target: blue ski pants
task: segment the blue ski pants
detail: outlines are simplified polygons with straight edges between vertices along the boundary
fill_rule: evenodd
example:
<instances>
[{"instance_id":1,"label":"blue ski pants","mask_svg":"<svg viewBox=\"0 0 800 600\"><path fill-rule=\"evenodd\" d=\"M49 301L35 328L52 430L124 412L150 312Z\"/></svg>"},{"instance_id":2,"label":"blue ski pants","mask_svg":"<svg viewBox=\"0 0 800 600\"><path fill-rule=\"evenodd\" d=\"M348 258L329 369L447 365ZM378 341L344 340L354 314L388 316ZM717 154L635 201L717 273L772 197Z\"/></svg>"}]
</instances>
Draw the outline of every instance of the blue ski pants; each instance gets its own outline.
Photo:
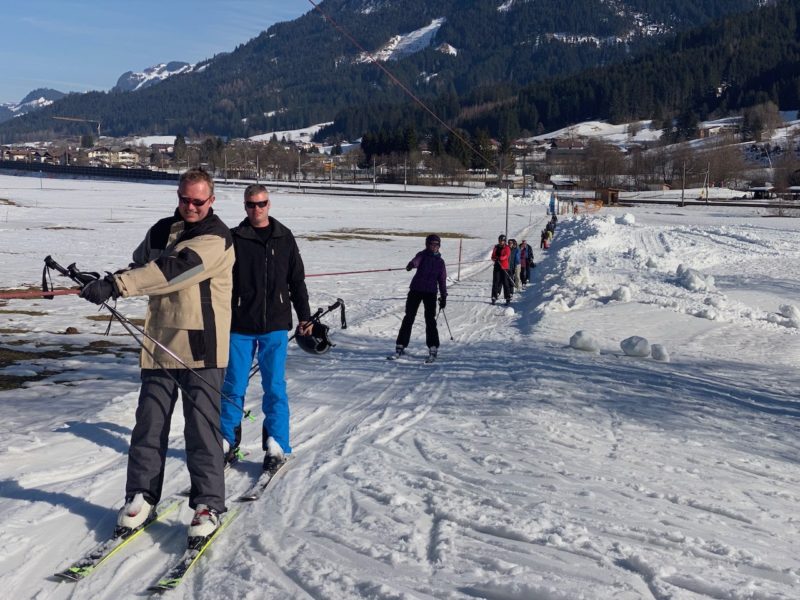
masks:
<instances>
[{"instance_id":1,"label":"blue ski pants","mask_svg":"<svg viewBox=\"0 0 800 600\"><path fill-rule=\"evenodd\" d=\"M261 376L263 392L262 403L263 417L263 443L265 451L267 437L271 436L278 442L285 453L291 453L290 438L290 413L286 389L285 368L288 344L287 330L281 330L264 334L230 334L230 356L222 391L221 414L221 428L223 437L234 447L236 440L235 429L241 425L244 409L244 403L253 357L256 356Z\"/></svg>"}]
</instances>

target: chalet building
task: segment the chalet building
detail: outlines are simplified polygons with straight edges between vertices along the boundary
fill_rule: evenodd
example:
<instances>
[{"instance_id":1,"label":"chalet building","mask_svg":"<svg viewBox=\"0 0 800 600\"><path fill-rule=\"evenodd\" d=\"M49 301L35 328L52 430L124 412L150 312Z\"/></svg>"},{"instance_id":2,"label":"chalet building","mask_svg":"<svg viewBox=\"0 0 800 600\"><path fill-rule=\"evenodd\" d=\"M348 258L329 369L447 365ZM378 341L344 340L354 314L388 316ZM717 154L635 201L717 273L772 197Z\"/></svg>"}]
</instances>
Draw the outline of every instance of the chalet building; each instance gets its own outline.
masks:
<instances>
[{"instance_id":1,"label":"chalet building","mask_svg":"<svg viewBox=\"0 0 800 600\"><path fill-rule=\"evenodd\" d=\"M100 160L110 162L111 158L111 151L109 148L102 146L99 146L89 149L86 154L88 159L93 160Z\"/></svg>"},{"instance_id":2,"label":"chalet building","mask_svg":"<svg viewBox=\"0 0 800 600\"><path fill-rule=\"evenodd\" d=\"M156 143L150 145L150 150L155 153L157 153L165 156L169 155L170 156L174 154L174 144L168 144Z\"/></svg>"}]
</instances>

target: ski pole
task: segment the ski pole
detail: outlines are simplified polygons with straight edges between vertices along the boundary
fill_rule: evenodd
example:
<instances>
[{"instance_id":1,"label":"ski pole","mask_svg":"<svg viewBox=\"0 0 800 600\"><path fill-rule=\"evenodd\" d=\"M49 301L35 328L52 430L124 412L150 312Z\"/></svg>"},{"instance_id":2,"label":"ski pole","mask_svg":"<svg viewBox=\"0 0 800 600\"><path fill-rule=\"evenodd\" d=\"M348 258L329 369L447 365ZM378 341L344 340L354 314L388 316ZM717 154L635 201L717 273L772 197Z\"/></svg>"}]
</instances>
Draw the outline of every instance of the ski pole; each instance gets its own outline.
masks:
<instances>
[{"instance_id":1,"label":"ski pole","mask_svg":"<svg viewBox=\"0 0 800 600\"><path fill-rule=\"evenodd\" d=\"M450 336L450 340L454 342L454 338L450 329L448 320L445 313L444 308L440 308L440 312L444 317L447 328Z\"/></svg>"}]
</instances>

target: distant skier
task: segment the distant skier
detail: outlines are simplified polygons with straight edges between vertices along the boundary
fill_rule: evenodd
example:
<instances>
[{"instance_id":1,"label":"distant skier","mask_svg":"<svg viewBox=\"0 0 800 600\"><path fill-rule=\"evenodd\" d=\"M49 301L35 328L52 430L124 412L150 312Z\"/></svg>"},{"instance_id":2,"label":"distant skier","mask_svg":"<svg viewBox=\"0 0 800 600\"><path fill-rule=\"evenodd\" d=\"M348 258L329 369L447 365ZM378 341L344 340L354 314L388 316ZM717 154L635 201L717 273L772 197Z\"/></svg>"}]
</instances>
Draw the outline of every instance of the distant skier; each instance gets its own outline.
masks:
<instances>
[{"instance_id":1,"label":"distant skier","mask_svg":"<svg viewBox=\"0 0 800 600\"><path fill-rule=\"evenodd\" d=\"M431 234L426 237L424 250L419 252L407 265L406 270L418 269L411 281L405 307L405 314L396 341L395 354L389 358L397 358L403 355L409 343L411 332L420 303L423 303L426 328L426 344L429 350L428 362L432 362L438 356L439 338L436 317L437 286L439 294L439 309L445 309L447 296L446 281L446 266L439 252L441 241L439 235Z\"/></svg>"},{"instance_id":2,"label":"distant skier","mask_svg":"<svg viewBox=\"0 0 800 600\"><path fill-rule=\"evenodd\" d=\"M502 289L507 305L511 299L511 282L508 274L510 250L506 243L506 236L502 234L498 238L498 243L493 249L491 259L494 263L491 302L495 304Z\"/></svg>"},{"instance_id":3,"label":"distant skier","mask_svg":"<svg viewBox=\"0 0 800 600\"><path fill-rule=\"evenodd\" d=\"M510 255L509 262L509 275L513 282L512 294L521 289L520 270L521 272L521 255L520 250L515 239L511 239L509 242Z\"/></svg>"},{"instance_id":4,"label":"distant skier","mask_svg":"<svg viewBox=\"0 0 800 600\"><path fill-rule=\"evenodd\" d=\"M531 247L527 244L526 240L522 240L519 247L520 255L520 282L523 287L527 285L530 277L530 271L533 261L533 252Z\"/></svg>"}]
</instances>

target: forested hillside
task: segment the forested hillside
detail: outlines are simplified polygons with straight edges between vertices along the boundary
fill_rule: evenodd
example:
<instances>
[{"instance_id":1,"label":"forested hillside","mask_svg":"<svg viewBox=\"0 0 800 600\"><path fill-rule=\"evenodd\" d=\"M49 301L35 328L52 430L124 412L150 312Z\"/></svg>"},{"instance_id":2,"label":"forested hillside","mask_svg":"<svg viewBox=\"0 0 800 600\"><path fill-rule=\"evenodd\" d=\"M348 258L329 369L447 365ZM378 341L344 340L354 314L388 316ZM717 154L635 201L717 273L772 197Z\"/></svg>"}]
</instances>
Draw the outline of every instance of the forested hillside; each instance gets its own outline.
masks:
<instances>
[{"instance_id":1,"label":"forested hillside","mask_svg":"<svg viewBox=\"0 0 800 600\"><path fill-rule=\"evenodd\" d=\"M55 115L79 116L101 122L103 132L112 135L136 133L187 134L202 133L239 137L337 119L331 133L355 138L368 129L401 124L395 117L409 111L409 101L379 68L358 58L361 52L342 31L348 32L366 51L380 50L393 36L410 33L443 18L430 46L388 63L398 79L451 120L462 116L468 128L480 122L497 135L557 122L588 108L584 101L597 103L600 112L607 97L599 91L580 95L561 110L563 89L592 87L592 75L578 75L605 65L618 65L660 44L665 36L732 14L740 14L762 3L757 0L698 1L674 0L621 0L606 3L599 0L475 1L453 0L328 0L320 4L321 11L333 19L339 28L315 9L292 22L278 24L231 52L214 58L202 72L175 76L147 89L131 92L71 94L51 107L0 125L0 142L73 133L81 126L52 120ZM615 108L613 116L625 114L633 107L656 105L633 98ZM503 106L489 118L474 110L464 119L464 107ZM672 109L678 102L667 102L665 108ZM442 43L453 51L442 52Z\"/></svg>"}]
</instances>

